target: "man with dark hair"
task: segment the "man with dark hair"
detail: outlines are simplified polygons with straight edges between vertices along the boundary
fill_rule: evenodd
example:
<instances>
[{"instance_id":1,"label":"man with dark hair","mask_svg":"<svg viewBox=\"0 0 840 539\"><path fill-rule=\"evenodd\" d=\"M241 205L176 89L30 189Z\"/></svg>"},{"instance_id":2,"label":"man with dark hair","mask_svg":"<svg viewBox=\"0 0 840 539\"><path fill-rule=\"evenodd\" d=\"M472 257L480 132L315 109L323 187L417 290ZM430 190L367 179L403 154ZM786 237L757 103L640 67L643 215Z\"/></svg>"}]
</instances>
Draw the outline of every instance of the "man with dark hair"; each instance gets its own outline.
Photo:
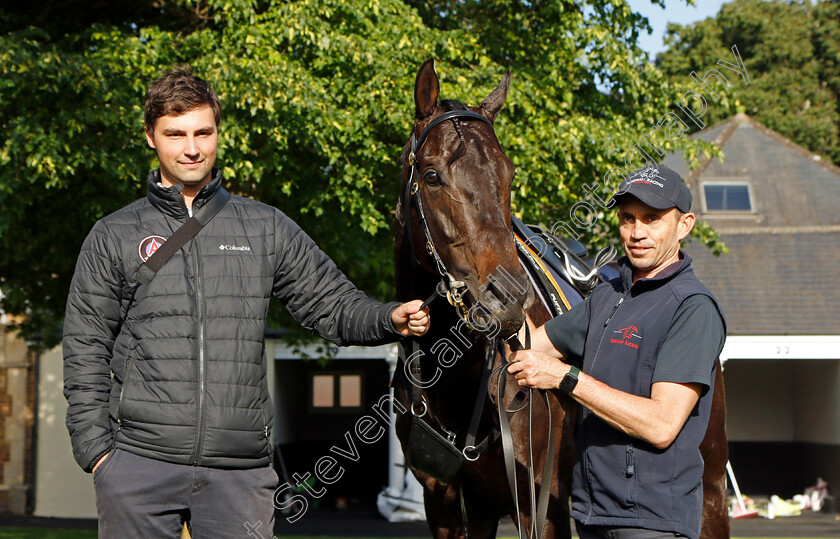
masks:
<instances>
[{"instance_id":1,"label":"man with dark hair","mask_svg":"<svg viewBox=\"0 0 840 539\"><path fill-rule=\"evenodd\" d=\"M211 108L216 126L220 125L221 115L221 102L214 90L202 79L194 75L189 66L179 66L169 71L167 75L162 77L153 83L147 90L145 98L144 117L145 132L154 133L156 119L164 116L178 116L205 105Z\"/></svg>"},{"instance_id":2,"label":"man with dark hair","mask_svg":"<svg viewBox=\"0 0 840 539\"><path fill-rule=\"evenodd\" d=\"M425 333L429 325L428 311L419 302L380 304L359 291L293 221L276 209L222 190L222 173L214 167L220 117L219 100L212 88L186 68L170 70L148 88L145 111L146 140L156 152L161 167L149 174L147 196L98 221L83 244L69 293L64 330L64 391L69 404L67 419L75 458L84 471L93 472L101 538L175 538L186 521L196 537L243 537L255 526L271 537L274 519L273 495L279 478L270 466L273 408L267 386L264 327L270 297L279 298L304 327L337 344L376 344ZM203 227L149 277L145 263L187 222L198 221L204 220ZM202 208L218 208L210 218Z\"/></svg>"},{"instance_id":3,"label":"man with dark hair","mask_svg":"<svg viewBox=\"0 0 840 539\"><path fill-rule=\"evenodd\" d=\"M582 405L576 436L576 460L573 473L572 512L581 538L652 539L683 536L698 539L701 530L703 461L698 450L708 424L717 361L725 340L725 323L713 295L695 278L689 257L680 250L680 243L689 233L696 217L690 212L691 194L677 173L661 165L650 164L626 177L612 200L618 203L620 237L626 256L619 260L620 277L597 287L586 301L534 331L531 350L513 353L510 369L522 386L564 391Z\"/></svg>"}]
</instances>

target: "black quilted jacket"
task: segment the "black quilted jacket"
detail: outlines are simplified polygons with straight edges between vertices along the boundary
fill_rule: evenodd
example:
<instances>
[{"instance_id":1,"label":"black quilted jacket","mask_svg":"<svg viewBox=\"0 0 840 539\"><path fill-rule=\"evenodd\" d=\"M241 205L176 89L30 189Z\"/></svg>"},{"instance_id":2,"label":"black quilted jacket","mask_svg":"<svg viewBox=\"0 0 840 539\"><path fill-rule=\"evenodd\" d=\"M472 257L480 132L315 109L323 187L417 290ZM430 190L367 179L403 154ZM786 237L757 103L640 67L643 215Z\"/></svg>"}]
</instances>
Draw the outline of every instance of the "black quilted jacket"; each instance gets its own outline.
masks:
<instances>
[{"instance_id":1,"label":"black quilted jacket","mask_svg":"<svg viewBox=\"0 0 840 539\"><path fill-rule=\"evenodd\" d=\"M97 222L82 246L68 298L63 339L65 392L69 405L66 419L76 460L88 472L98 459L114 447L167 462L229 468L251 468L265 465L270 461L269 438L274 410L267 390L264 325L270 297L279 298L302 325L337 344L377 344L397 338L389 316L397 304L379 304L356 289L332 262L293 221L275 208L234 195L213 220L165 264L152 281L137 288L132 304L133 276L144 260L189 217L182 198L175 189L160 187L158 170L150 174L147 196ZM216 170L213 179L193 200L196 209L216 194L223 180Z\"/></svg>"}]
</instances>

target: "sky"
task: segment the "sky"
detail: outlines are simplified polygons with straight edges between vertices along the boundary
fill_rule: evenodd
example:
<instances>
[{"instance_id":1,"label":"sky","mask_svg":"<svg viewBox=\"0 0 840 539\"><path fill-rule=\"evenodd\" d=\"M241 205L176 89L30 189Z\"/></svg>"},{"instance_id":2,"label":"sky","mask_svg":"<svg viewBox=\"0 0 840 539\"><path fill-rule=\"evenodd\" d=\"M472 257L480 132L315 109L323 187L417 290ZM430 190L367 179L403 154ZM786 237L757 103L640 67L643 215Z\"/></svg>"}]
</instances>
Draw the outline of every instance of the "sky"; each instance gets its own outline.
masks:
<instances>
[{"instance_id":1,"label":"sky","mask_svg":"<svg viewBox=\"0 0 840 539\"><path fill-rule=\"evenodd\" d=\"M670 22L685 25L715 16L724 3L728 3L732 0L696 0L696 7L687 6L684 0L665 0L666 10L652 4L650 0L627 0L633 10L647 17L653 30L652 34L641 33L639 40L641 48L651 54L651 60L659 52L665 49L663 43L666 24Z\"/></svg>"}]
</instances>

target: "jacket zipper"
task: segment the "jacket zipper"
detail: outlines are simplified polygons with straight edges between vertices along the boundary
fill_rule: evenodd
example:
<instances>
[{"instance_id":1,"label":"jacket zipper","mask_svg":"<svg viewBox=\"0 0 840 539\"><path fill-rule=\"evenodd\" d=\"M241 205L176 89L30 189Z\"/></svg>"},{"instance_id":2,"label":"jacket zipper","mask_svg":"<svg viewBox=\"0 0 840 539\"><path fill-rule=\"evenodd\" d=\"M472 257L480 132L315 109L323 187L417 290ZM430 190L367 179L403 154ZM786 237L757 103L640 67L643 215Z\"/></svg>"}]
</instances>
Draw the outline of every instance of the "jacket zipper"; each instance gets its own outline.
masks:
<instances>
[{"instance_id":1,"label":"jacket zipper","mask_svg":"<svg viewBox=\"0 0 840 539\"><path fill-rule=\"evenodd\" d=\"M264 409L262 404L260 408L263 420L264 426L264 436L266 440L267 442L269 438L269 431L268 433L269 427L267 417Z\"/></svg>"},{"instance_id":2,"label":"jacket zipper","mask_svg":"<svg viewBox=\"0 0 840 539\"><path fill-rule=\"evenodd\" d=\"M118 426L117 431L120 431L122 427L122 408L124 397L127 387L129 379L131 365L133 360L134 352L132 352L127 358L126 362L126 366L122 386L118 403L117 416L117 424Z\"/></svg>"},{"instance_id":3,"label":"jacket zipper","mask_svg":"<svg viewBox=\"0 0 840 539\"><path fill-rule=\"evenodd\" d=\"M199 383L198 406L198 416L197 437L193 461L194 465L198 465L199 458L201 454L204 436L205 404L205 380L206 376L205 367L205 325L204 300L202 278L202 268L200 259L199 248L196 241L192 239L193 254L195 262L196 280L196 296L198 320L199 362Z\"/></svg>"},{"instance_id":4,"label":"jacket zipper","mask_svg":"<svg viewBox=\"0 0 840 539\"><path fill-rule=\"evenodd\" d=\"M622 295L612 309L609 315L606 319L603 325L604 328L607 328L617 310L624 301L629 292L629 290ZM593 357L592 363L589 367L587 373L592 372L595 364L595 360L599 355L601 346L602 346L607 335L606 330L602 334L598 343L598 347Z\"/></svg>"},{"instance_id":5,"label":"jacket zipper","mask_svg":"<svg viewBox=\"0 0 840 539\"><path fill-rule=\"evenodd\" d=\"M627 446L626 451L626 475L628 478L633 476L635 473L635 467L634 448L632 443Z\"/></svg>"},{"instance_id":6,"label":"jacket zipper","mask_svg":"<svg viewBox=\"0 0 840 539\"><path fill-rule=\"evenodd\" d=\"M624 296L623 294L613 308L610 314L607 318L604 323L604 327L606 328L609 324L616 312L619 307L623 302L625 298L626 294Z\"/></svg>"}]
</instances>

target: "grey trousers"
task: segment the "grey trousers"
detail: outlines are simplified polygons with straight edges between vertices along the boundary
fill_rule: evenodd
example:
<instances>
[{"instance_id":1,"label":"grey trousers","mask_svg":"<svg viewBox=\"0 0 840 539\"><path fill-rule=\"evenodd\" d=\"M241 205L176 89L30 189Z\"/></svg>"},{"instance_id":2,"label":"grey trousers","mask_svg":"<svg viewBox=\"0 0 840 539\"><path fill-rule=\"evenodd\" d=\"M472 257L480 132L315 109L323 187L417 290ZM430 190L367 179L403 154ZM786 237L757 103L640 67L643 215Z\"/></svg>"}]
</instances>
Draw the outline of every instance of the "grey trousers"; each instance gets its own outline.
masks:
<instances>
[{"instance_id":1,"label":"grey trousers","mask_svg":"<svg viewBox=\"0 0 840 539\"><path fill-rule=\"evenodd\" d=\"M225 538L272 539L274 520L273 496L278 483L278 476L271 467L242 470L230 470L173 464L135 455L116 448L95 471L93 478L95 487L100 539L122 539L179 538L183 523L187 523L193 539Z\"/></svg>"},{"instance_id":2,"label":"grey trousers","mask_svg":"<svg viewBox=\"0 0 840 539\"><path fill-rule=\"evenodd\" d=\"M580 539L666 539L678 537L684 537L674 532L667 532L634 528L584 525L576 521L576 527Z\"/></svg>"}]
</instances>

